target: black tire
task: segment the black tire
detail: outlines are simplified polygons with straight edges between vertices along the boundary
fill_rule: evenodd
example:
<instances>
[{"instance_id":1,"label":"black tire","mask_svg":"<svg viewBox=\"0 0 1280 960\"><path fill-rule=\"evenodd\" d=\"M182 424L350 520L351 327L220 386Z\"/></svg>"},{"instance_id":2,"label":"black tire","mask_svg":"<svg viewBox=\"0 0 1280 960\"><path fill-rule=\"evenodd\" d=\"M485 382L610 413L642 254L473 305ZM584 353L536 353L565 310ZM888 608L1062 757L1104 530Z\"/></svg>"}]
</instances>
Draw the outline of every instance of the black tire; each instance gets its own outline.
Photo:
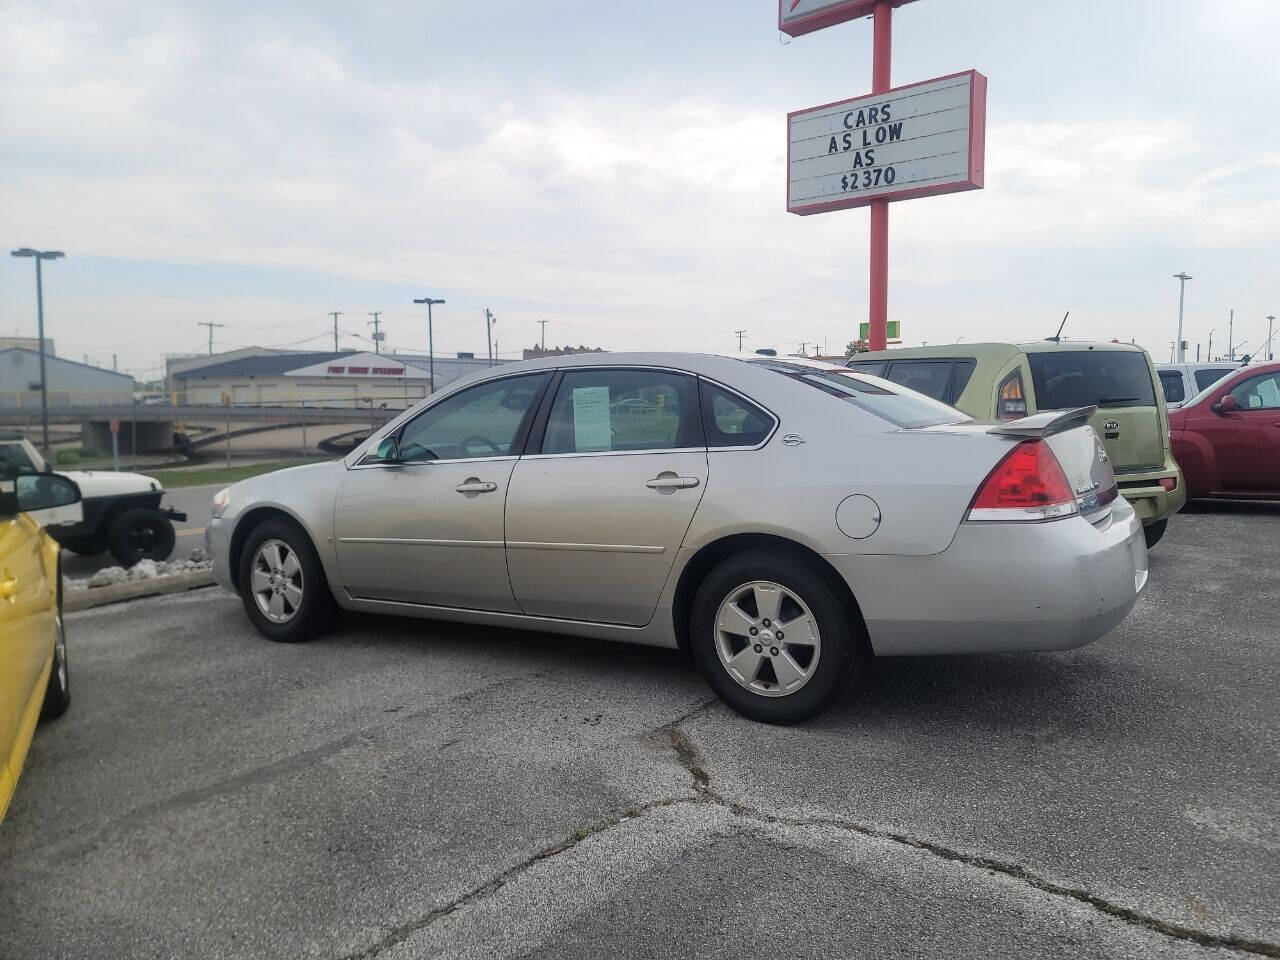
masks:
<instances>
[{"instance_id":1,"label":"black tire","mask_svg":"<svg viewBox=\"0 0 1280 960\"><path fill-rule=\"evenodd\" d=\"M107 546L112 556L122 566L131 567L143 559L158 561L167 560L172 553L176 542L176 534L168 517L158 511L147 508L135 508L123 512L111 522L107 534Z\"/></svg>"},{"instance_id":2,"label":"black tire","mask_svg":"<svg viewBox=\"0 0 1280 960\"><path fill-rule=\"evenodd\" d=\"M254 528L246 538L238 563L238 583L245 611L256 629L265 637L273 641L285 643L304 642L318 637L330 627L337 613L337 608L318 556L307 534L294 521L278 517L266 520ZM252 588L254 571L260 548L270 541L277 541L286 548L285 561L290 553L297 559L300 568L297 574L280 574L283 613L289 618L282 622L273 621L259 605L258 598ZM301 590L301 599L294 608L284 597L285 580ZM270 568L262 571L271 574Z\"/></svg>"},{"instance_id":3,"label":"black tire","mask_svg":"<svg viewBox=\"0 0 1280 960\"><path fill-rule=\"evenodd\" d=\"M93 556L105 552L108 548L106 535L101 533L78 537L70 537L60 541L62 547L81 556Z\"/></svg>"},{"instance_id":4,"label":"black tire","mask_svg":"<svg viewBox=\"0 0 1280 960\"><path fill-rule=\"evenodd\" d=\"M40 720L49 720L60 716L66 712L70 705L69 673L66 648L65 631L62 614L62 598L59 590L56 612L55 629L55 644L53 665L40 715Z\"/></svg>"},{"instance_id":5,"label":"black tire","mask_svg":"<svg viewBox=\"0 0 1280 960\"><path fill-rule=\"evenodd\" d=\"M1143 530L1147 548L1149 549L1155 546L1162 538L1167 530L1168 519L1167 517L1150 524L1144 525Z\"/></svg>"},{"instance_id":6,"label":"black tire","mask_svg":"<svg viewBox=\"0 0 1280 960\"><path fill-rule=\"evenodd\" d=\"M751 719L774 724L792 724L815 716L860 675L866 660L865 634L860 617L830 577L794 555L756 548L730 558L714 568L698 589L693 605L690 626L690 648L703 675L719 697L732 708ZM722 604L758 580L776 584L795 596L782 604L802 602L818 626L820 645L812 675L793 693L775 696L753 691L732 676L720 657L716 620ZM779 682L773 668L773 657L765 667L763 659L755 678L762 685ZM786 650L796 662L803 657L803 646L797 648L788 640L769 649ZM748 646L755 647L746 636L726 638L726 642L740 639Z\"/></svg>"}]
</instances>

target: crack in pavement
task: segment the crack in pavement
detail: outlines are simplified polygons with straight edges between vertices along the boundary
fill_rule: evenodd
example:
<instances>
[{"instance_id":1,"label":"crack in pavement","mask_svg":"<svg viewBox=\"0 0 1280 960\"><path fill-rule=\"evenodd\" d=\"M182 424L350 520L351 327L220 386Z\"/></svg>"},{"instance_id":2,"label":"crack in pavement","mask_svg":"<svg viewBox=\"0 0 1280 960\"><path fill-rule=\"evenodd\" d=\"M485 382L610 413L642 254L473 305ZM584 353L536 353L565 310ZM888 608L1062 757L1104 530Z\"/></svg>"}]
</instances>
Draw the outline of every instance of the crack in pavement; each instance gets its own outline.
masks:
<instances>
[{"instance_id":1,"label":"crack in pavement","mask_svg":"<svg viewBox=\"0 0 1280 960\"><path fill-rule=\"evenodd\" d=\"M493 894L540 863L572 849L583 842L654 810L686 804L719 806L742 818L771 825L833 828L883 842L907 847L945 860L1008 877L1040 892L1081 903L1128 925L1193 944L1280 959L1280 944L1196 930L1117 904L1083 889L1062 885L1017 865L962 851L908 835L835 818L813 817L786 817L763 812L730 799L714 791L699 748L680 727L686 721L710 708L715 701L711 700L654 732L666 734L677 759L692 778L695 797L667 797L628 808L624 813L605 818L540 851L423 916L391 929L386 936L358 953L346 955L342 960L368 960L460 909Z\"/></svg>"}]
</instances>

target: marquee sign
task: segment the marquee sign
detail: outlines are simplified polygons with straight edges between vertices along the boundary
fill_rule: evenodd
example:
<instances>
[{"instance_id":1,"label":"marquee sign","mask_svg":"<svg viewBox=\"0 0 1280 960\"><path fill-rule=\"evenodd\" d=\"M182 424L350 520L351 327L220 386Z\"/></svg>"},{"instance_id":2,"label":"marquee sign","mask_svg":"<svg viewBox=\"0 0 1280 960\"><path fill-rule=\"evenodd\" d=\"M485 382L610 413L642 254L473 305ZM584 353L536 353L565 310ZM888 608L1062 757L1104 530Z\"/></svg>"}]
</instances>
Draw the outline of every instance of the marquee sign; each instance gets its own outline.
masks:
<instances>
[{"instance_id":1,"label":"marquee sign","mask_svg":"<svg viewBox=\"0 0 1280 960\"><path fill-rule=\"evenodd\" d=\"M295 377L358 378L364 379L376 378L430 379L430 373L425 369L370 352L363 352L340 356L332 360L285 371L284 376Z\"/></svg>"},{"instance_id":2,"label":"marquee sign","mask_svg":"<svg viewBox=\"0 0 1280 960\"><path fill-rule=\"evenodd\" d=\"M868 205L875 200L899 200L982 188L984 182L986 77L974 70L897 88L878 94L794 112L788 115L788 162L787 211L805 215Z\"/></svg>"},{"instance_id":3,"label":"marquee sign","mask_svg":"<svg viewBox=\"0 0 1280 960\"><path fill-rule=\"evenodd\" d=\"M872 15L877 0L779 0L778 30L794 37L857 18ZM891 0L895 8L912 0Z\"/></svg>"}]
</instances>

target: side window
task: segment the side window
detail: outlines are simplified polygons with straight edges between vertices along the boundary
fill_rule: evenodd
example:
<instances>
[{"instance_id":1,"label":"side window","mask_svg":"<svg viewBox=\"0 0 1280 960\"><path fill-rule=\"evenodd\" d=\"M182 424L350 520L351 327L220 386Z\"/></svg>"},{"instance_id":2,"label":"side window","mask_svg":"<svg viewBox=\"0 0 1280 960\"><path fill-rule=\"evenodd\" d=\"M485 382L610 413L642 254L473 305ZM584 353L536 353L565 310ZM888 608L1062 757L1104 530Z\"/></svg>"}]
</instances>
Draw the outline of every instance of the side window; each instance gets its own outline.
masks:
<instances>
[{"instance_id":1,"label":"side window","mask_svg":"<svg viewBox=\"0 0 1280 960\"><path fill-rule=\"evenodd\" d=\"M976 359L957 359L955 363L953 382L950 401L952 405L957 403L976 369Z\"/></svg>"},{"instance_id":2,"label":"side window","mask_svg":"<svg viewBox=\"0 0 1280 960\"><path fill-rule=\"evenodd\" d=\"M1185 387L1183 375L1180 371L1160 371L1159 375L1165 398L1168 403L1180 402L1185 399Z\"/></svg>"},{"instance_id":3,"label":"side window","mask_svg":"<svg viewBox=\"0 0 1280 960\"><path fill-rule=\"evenodd\" d=\"M1024 390L1024 385L1021 370L1016 370L1004 379L1000 385L996 405L996 417L1000 420L1019 419L1028 415L1028 404Z\"/></svg>"},{"instance_id":4,"label":"side window","mask_svg":"<svg viewBox=\"0 0 1280 960\"><path fill-rule=\"evenodd\" d=\"M952 360L904 360L891 363L887 376L889 380L937 400L945 402L949 399L949 388L952 365Z\"/></svg>"},{"instance_id":5,"label":"side window","mask_svg":"<svg viewBox=\"0 0 1280 960\"><path fill-rule=\"evenodd\" d=\"M852 361L846 364L847 367L861 373L877 376L883 376L884 373L885 361Z\"/></svg>"},{"instance_id":6,"label":"side window","mask_svg":"<svg viewBox=\"0 0 1280 960\"><path fill-rule=\"evenodd\" d=\"M1198 391L1203 390L1234 371L1234 368L1225 368L1221 369L1207 369L1197 370L1194 375Z\"/></svg>"},{"instance_id":7,"label":"side window","mask_svg":"<svg viewBox=\"0 0 1280 960\"><path fill-rule=\"evenodd\" d=\"M505 456L520 453L512 448L532 407L550 376L548 372L487 382L461 391L432 406L400 430L399 442L401 459L410 462Z\"/></svg>"},{"instance_id":8,"label":"side window","mask_svg":"<svg viewBox=\"0 0 1280 960\"><path fill-rule=\"evenodd\" d=\"M1231 391L1231 395L1235 398L1239 410L1269 410L1280 409L1280 374L1269 374L1246 380Z\"/></svg>"},{"instance_id":9,"label":"side window","mask_svg":"<svg viewBox=\"0 0 1280 960\"><path fill-rule=\"evenodd\" d=\"M547 454L657 450L702 446L698 432L692 378L680 373L656 370L570 370L562 376L547 424L541 452Z\"/></svg>"},{"instance_id":10,"label":"side window","mask_svg":"<svg viewBox=\"0 0 1280 960\"><path fill-rule=\"evenodd\" d=\"M738 396L703 380L701 384L701 405L707 445L712 448L723 447L755 446L766 439L775 425L774 418L763 410Z\"/></svg>"}]
</instances>

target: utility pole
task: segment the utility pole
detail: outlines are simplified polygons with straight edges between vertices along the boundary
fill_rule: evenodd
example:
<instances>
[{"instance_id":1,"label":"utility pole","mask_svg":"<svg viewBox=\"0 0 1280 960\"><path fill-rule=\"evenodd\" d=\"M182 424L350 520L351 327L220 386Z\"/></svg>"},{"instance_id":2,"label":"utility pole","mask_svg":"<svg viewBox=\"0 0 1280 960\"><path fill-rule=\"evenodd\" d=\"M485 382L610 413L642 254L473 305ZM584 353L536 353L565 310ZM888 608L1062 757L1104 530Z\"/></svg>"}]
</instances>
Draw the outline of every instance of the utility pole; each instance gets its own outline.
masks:
<instances>
[{"instance_id":1,"label":"utility pole","mask_svg":"<svg viewBox=\"0 0 1280 960\"><path fill-rule=\"evenodd\" d=\"M208 355L213 356L213 334L214 328L221 328L226 324L210 322L197 322L197 325L207 326L209 335Z\"/></svg>"},{"instance_id":2,"label":"utility pole","mask_svg":"<svg viewBox=\"0 0 1280 960\"><path fill-rule=\"evenodd\" d=\"M486 321L486 339L489 361L489 365L493 367L494 361L494 343L492 337L492 325L496 323L496 319L489 309L485 308L484 313Z\"/></svg>"},{"instance_id":3,"label":"utility pole","mask_svg":"<svg viewBox=\"0 0 1280 960\"><path fill-rule=\"evenodd\" d=\"M799 355L802 357L807 356L806 349L807 345L807 341L801 341L800 346Z\"/></svg>"},{"instance_id":4,"label":"utility pole","mask_svg":"<svg viewBox=\"0 0 1280 960\"><path fill-rule=\"evenodd\" d=\"M435 386L434 381L434 359L432 306L438 304L445 304L445 299L415 298L414 304L425 304L428 310L429 356L430 393L434 393Z\"/></svg>"},{"instance_id":5,"label":"utility pole","mask_svg":"<svg viewBox=\"0 0 1280 960\"><path fill-rule=\"evenodd\" d=\"M1213 362L1213 355L1212 351L1213 335L1216 331L1216 328L1212 328L1210 332L1208 340L1208 345L1206 353L1206 360L1209 362Z\"/></svg>"},{"instance_id":6,"label":"utility pole","mask_svg":"<svg viewBox=\"0 0 1280 960\"><path fill-rule=\"evenodd\" d=\"M375 353L380 355L380 347L383 336L380 331L380 322L379 318L382 311L370 311L369 313L374 319L368 322L374 329L373 338L375 345Z\"/></svg>"},{"instance_id":7,"label":"utility pole","mask_svg":"<svg viewBox=\"0 0 1280 960\"><path fill-rule=\"evenodd\" d=\"M338 311L332 311L327 314L333 318L333 327L334 349L335 354L339 352L339 335L338 318L344 314Z\"/></svg>"},{"instance_id":8,"label":"utility pole","mask_svg":"<svg viewBox=\"0 0 1280 960\"><path fill-rule=\"evenodd\" d=\"M1234 309L1232 308L1229 314L1229 348L1228 352L1229 360L1234 360L1233 319L1234 321Z\"/></svg>"},{"instance_id":9,"label":"utility pole","mask_svg":"<svg viewBox=\"0 0 1280 960\"><path fill-rule=\"evenodd\" d=\"M549 321L546 319L542 319L537 321L540 325L541 329L540 346L543 351L545 351L545 333L546 325Z\"/></svg>"},{"instance_id":10,"label":"utility pole","mask_svg":"<svg viewBox=\"0 0 1280 960\"><path fill-rule=\"evenodd\" d=\"M46 365L46 347L44 331L42 283L42 261L53 260L66 256L60 251L39 251L25 247L10 252L12 256L23 258L35 258L36 271L39 363L40 375L42 437L43 452L46 459L51 462L55 460L50 446L49 437Z\"/></svg>"},{"instance_id":11,"label":"utility pole","mask_svg":"<svg viewBox=\"0 0 1280 960\"><path fill-rule=\"evenodd\" d=\"M1276 318L1274 315L1268 315L1268 335L1266 351L1268 361L1274 360L1274 355L1272 347L1273 339L1273 325Z\"/></svg>"},{"instance_id":12,"label":"utility pole","mask_svg":"<svg viewBox=\"0 0 1280 960\"><path fill-rule=\"evenodd\" d=\"M746 331L744 330L736 330L734 332L738 339L738 345L737 350L741 353L743 346L743 342Z\"/></svg>"},{"instance_id":13,"label":"utility pole","mask_svg":"<svg viewBox=\"0 0 1280 960\"><path fill-rule=\"evenodd\" d=\"M1194 278L1183 271L1173 277L1180 280L1180 287L1178 321L1176 346L1177 362L1185 362L1185 350L1183 346L1183 325L1185 290L1185 282Z\"/></svg>"}]
</instances>

